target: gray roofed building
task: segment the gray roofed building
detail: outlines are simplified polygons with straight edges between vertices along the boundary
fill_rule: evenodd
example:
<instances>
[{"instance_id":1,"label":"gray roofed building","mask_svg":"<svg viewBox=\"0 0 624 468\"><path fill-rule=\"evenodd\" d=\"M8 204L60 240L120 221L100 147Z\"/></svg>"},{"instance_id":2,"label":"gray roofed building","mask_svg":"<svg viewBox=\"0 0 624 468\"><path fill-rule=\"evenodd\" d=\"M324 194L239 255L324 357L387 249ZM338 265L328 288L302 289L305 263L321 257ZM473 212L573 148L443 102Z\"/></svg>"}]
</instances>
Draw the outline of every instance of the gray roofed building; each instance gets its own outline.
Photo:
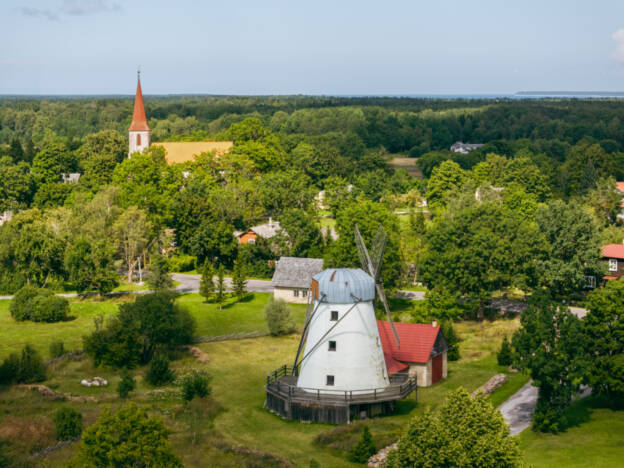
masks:
<instances>
[{"instance_id":1,"label":"gray roofed building","mask_svg":"<svg viewBox=\"0 0 624 468\"><path fill-rule=\"evenodd\" d=\"M63 173L61 174L63 183L78 183L80 179L81 175L80 173Z\"/></svg>"},{"instance_id":2,"label":"gray roofed building","mask_svg":"<svg viewBox=\"0 0 624 468\"><path fill-rule=\"evenodd\" d=\"M275 271L272 280L272 284L274 288L274 297L277 299L283 299L288 302L306 303L308 299L308 291L311 285L312 277L323 270L323 259L290 257L281 257L277 262Z\"/></svg>"},{"instance_id":3,"label":"gray roofed building","mask_svg":"<svg viewBox=\"0 0 624 468\"><path fill-rule=\"evenodd\" d=\"M469 152L484 146L484 144L480 144L464 143L459 141L450 146L450 150L454 152L464 154L468 154Z\"/></svg>"}]
</instances>

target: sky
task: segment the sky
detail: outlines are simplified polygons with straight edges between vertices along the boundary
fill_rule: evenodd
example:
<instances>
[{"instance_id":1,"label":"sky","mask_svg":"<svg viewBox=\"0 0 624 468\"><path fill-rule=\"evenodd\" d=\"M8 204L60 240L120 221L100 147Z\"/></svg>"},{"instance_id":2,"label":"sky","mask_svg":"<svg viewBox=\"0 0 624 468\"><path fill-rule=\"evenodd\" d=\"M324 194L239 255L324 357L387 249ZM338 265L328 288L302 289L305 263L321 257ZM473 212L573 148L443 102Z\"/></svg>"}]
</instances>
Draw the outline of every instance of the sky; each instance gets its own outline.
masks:
<instances>
[{"instance_id":1,"label":"sky","mask_svg":"<svg viewBox=\"0 0 624 468\"><path fill-rule=\"evenodd\" d=\"M374 0L258 1L162 0L1 0L0 5L0 94L133 94L136 84L136 70L140 67L144 94L390 94L505 94L523 90L624 91L624 0L531 0L517 1L495 0Z\"/></svg>"}]
</instances>

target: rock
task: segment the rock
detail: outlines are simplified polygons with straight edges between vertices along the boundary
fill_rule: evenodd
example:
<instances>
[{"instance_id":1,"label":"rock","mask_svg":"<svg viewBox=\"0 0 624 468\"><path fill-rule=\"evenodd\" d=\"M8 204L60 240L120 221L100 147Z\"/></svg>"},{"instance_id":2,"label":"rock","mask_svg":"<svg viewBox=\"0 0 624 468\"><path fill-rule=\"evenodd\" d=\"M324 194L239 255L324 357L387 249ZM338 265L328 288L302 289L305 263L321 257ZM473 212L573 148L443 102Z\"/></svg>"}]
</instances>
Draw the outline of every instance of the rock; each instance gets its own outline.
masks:
<instances>
[{"instance_id":1,"label":"rock","mask_svg":"<svg viewBox=\"0 0 624 468\"><path fill-rule=\"evenodd\" d=\"M511 366L509 366L507 370L510 373L518 373L519 371Z\"/></svg>"},{"instance_id":2,"label":"rock","mask_svg":"<svg viewBox=\"0 0 624 468\"><path fill-rule=\"evenodd\" d=\"M385 466L388 453L393 450L397 450L398 443L395 443L382 449L376 454L370 457L366 465L370 468L382 467Z\"/></svg>"},{"instance_id":3,"label":"rock","mask_svg":"<svg viewBox=\"0 0 624 468\"><path fill-rule=\"evenodd\" d=\"M475 397L479 392L482 392L483 396L489 395L490 394L507 382L507 376L504 374L496 374L483 385L473 392L471 393L471 397Z\"/></svg>"},{"instance_id":4,"label":"rock","mask_svg":"<svg viewBox=\"0 0 624 468\"><path fill-rule=\"evenodd\" d=\"M91 385L90 382L85 379L81 380L81 385L88 387L92 386Z\"/></svg>"}]
</instances>

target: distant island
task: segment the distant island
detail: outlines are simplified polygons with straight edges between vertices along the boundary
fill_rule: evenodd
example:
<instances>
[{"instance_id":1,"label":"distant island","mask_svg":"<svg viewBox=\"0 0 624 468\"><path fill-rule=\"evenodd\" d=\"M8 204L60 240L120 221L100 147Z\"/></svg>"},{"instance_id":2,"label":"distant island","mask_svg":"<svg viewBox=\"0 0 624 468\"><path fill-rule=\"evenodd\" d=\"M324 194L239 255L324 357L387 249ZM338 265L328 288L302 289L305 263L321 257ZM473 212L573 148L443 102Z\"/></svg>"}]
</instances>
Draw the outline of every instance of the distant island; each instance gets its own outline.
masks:
<instances>
[{"instance_id":1,"label":"distant island","mask_svg":"<svg viewBox=\"0 0 624 468\"><path fill-rule=\"evenodd\" d=\"M549 97L624 97L624 92L608 91L520 91L515 93L516 96L526 96Z\"/></svg>"}]
</instances>

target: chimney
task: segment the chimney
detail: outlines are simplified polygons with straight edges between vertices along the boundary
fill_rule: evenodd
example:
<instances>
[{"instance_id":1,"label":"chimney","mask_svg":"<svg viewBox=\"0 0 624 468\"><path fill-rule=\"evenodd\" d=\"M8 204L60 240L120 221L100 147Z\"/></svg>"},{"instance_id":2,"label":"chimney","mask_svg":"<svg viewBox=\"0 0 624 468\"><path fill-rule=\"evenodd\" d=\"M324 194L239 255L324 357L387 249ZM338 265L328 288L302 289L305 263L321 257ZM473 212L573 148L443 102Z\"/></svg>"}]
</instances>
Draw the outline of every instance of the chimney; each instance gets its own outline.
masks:
<instances>
[{"instance_id":1,"label":"chimney","mask_svg":"<svg viewBox=\"0 0 624 468\"><path fill-rule=\"evenodd\" d=\"M436 320L433 320L432 323L432 327L436 327L438 325Z\"/></svg>"}]
</instances>

